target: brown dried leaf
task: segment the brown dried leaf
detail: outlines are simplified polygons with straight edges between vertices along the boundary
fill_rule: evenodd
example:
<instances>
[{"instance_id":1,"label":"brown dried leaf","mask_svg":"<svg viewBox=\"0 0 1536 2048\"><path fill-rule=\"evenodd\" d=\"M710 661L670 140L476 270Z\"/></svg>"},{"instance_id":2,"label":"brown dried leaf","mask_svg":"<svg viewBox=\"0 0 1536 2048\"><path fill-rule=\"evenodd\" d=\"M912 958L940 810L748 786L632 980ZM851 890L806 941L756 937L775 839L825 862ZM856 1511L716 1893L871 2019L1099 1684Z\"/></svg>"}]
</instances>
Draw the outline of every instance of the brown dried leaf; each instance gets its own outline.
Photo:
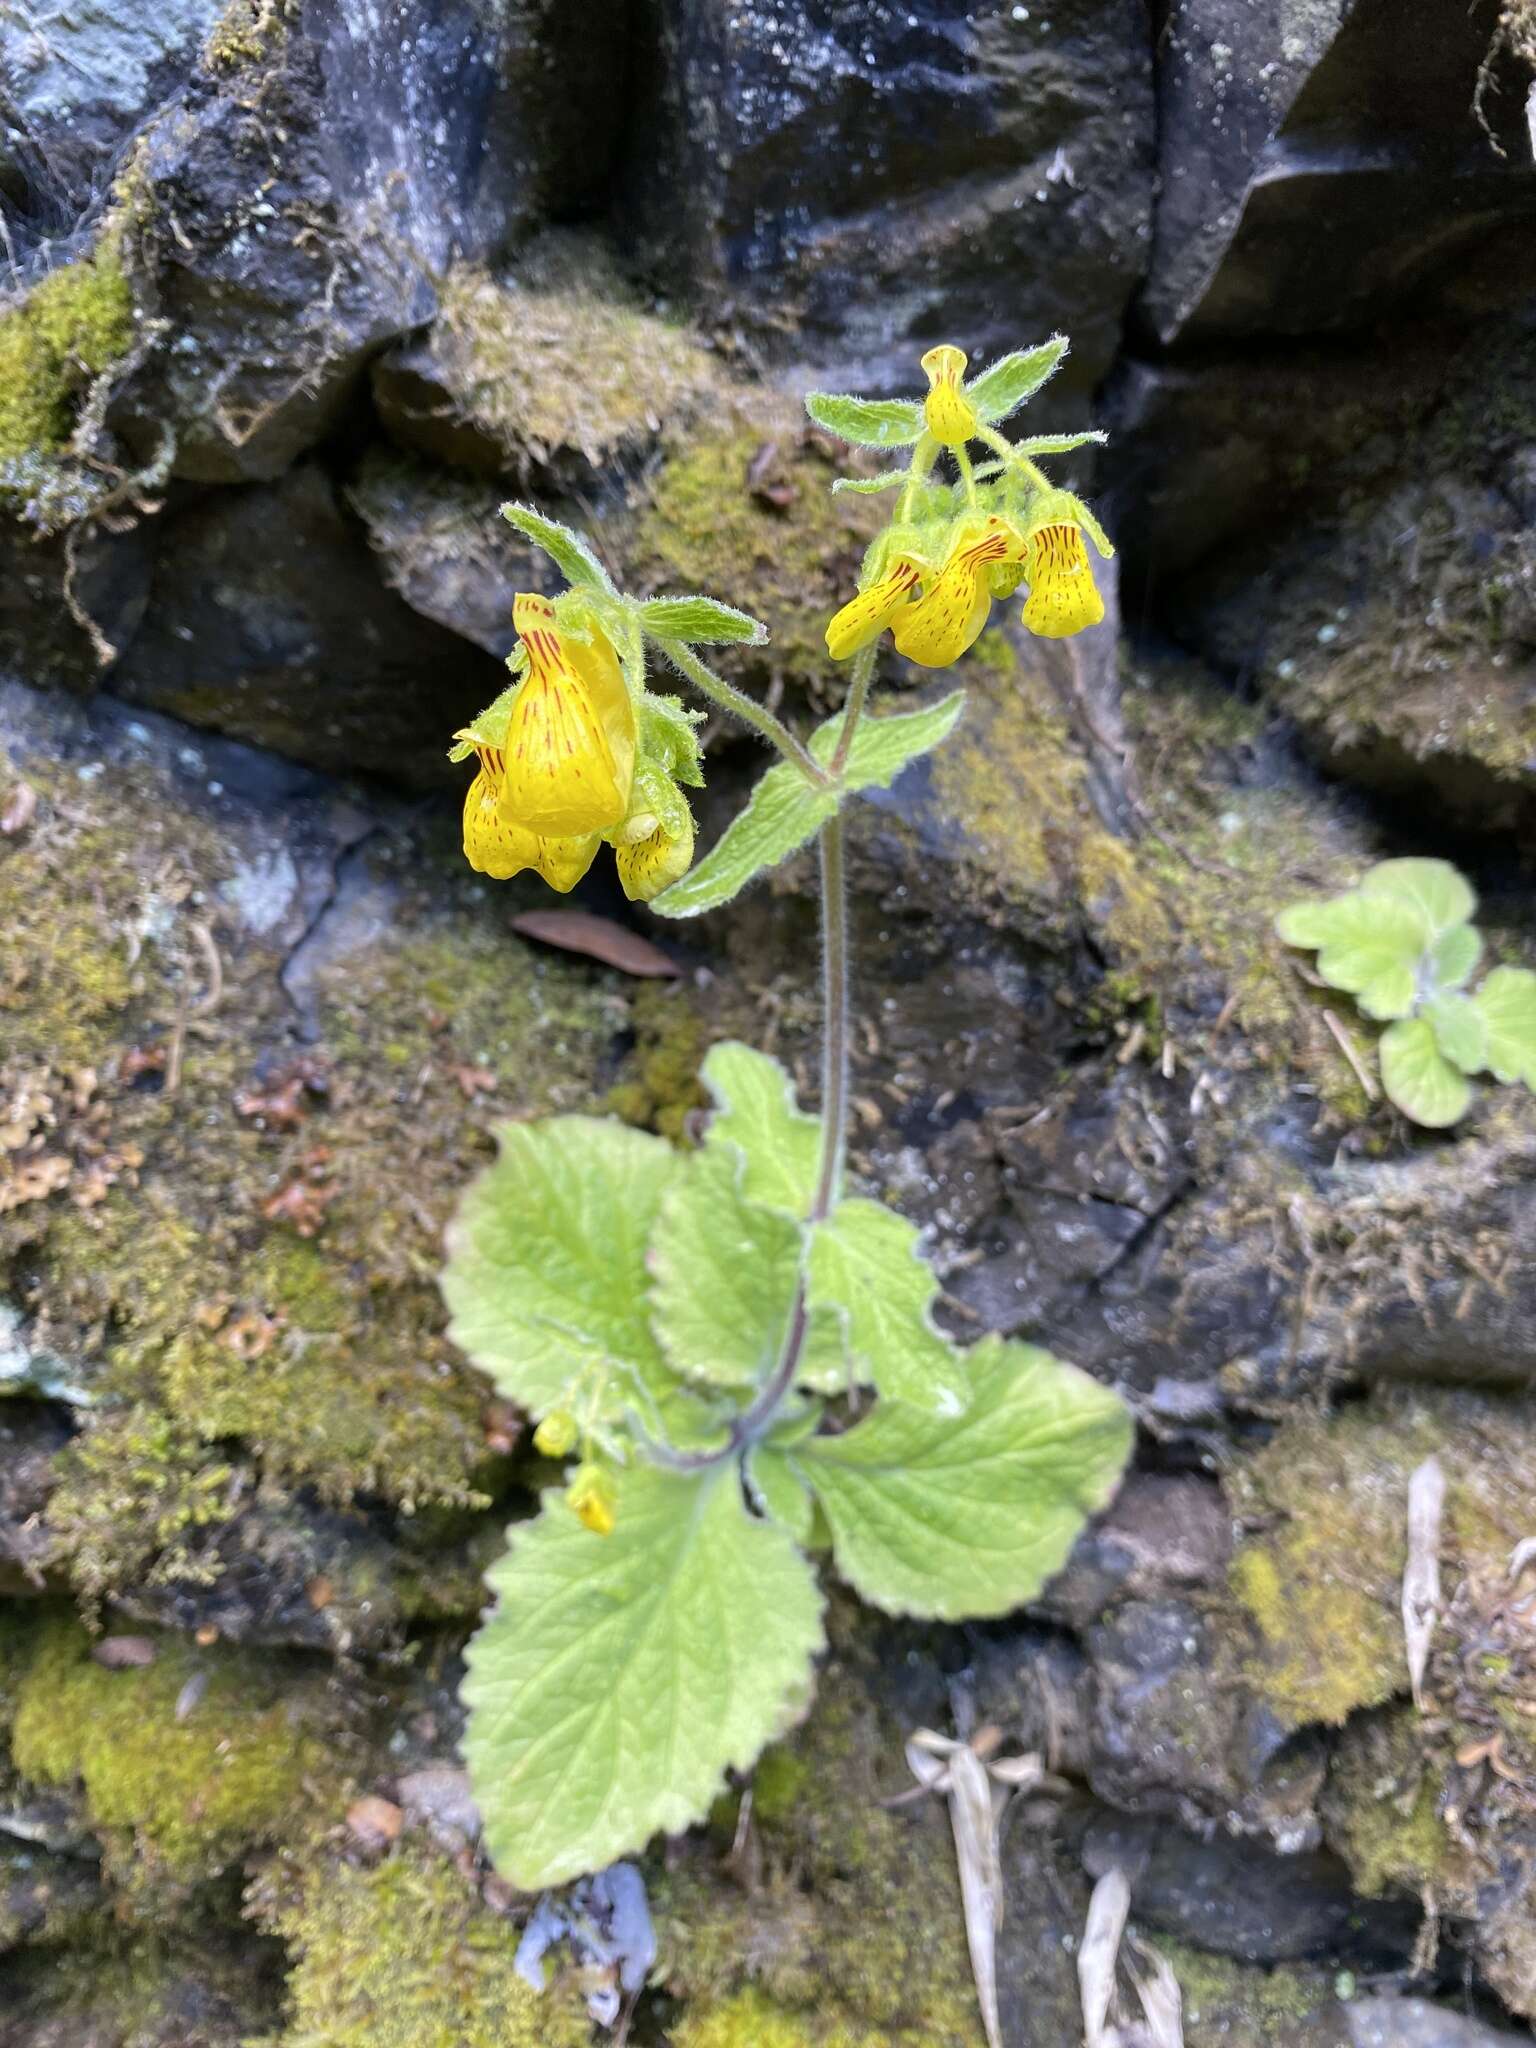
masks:
<instances>
[{"instance_id":1,"label":"brown dried leaf","mask_svg":"<svg viewBox=\"0 0 1536 2048\"><path fill-rule=\"evenodd\" d=\"M1410 1476L1408 1495L1407 1559L1402 1584L1402 1610L1409 1672L1414 1703L1422 1712L1424 1704L1422 1685L1432 1638L1440 1615L1441 1592L1439 1552L1445 1491L1444 1473L1437 1457L1430 1456Z\"/></svg>"},{"instance_id":2,"label":"brown dried leaf","mask_svg":"<svg viewBox=\"0 0 1536 2048\"><path fill-rule=\"evenodd\" d=\"M467 1101L473 1100L478 1094L492 1092L498 1084L498 1076L490 1069L469 1065L457 1065L452 1069L453 1077Z\"/></svg>"},{"instance_id":3,"label":"brown dried leaf","mask_svg":"<svg viewBox=\"0 0 1536 2048\"><path fill-rule=\"evenodd\" d=\"M1099 1879L1091 1898L1078 1957L1078 1975L1084 2022L1086 2048L1117 2048L1117 2029L1111 2024L1110 2015L1115 1995L1117 1962L1130 1904L1130 1887L1124 1872L1115 1867Z\"/></svg>"},{"instance_id":4,"label":"brown dried leaf","mask_svg":"<svg viewBox=\"0 0 1536 2048\"><path fill-rule=\"evenodd\" d=\"M235 1095L234 1104L237 1115L273 1130L292 1130L299 1127L306 1113L304 1078L298 1075L290 1075L286 1080L265 1090L255 1088Z\"/></svg>"},{"instance_id":5,"label":"brown dried leaf","mask_svg":"<svg viewBox=\"0 0 1536 2048\"><path fill-rule=\"evenodd\" d=\"M676 978L682 971L657 945L617 922L578 911L538 910L519 914L511 920L512 929L520 935L588 957L638 978Z\"/></svg>"},{"instance_id":6,"label":"brown dried leaf","mask_svg":"<svg viewBox=\"0 0 1536 2048\"><path fill-rule=\"evenodd\" d=\"M262 1205L262 1214L268 1221L288 1223L301 1237L310 1238L318 1234L324 1223L326 1206L341 1192L337 1185L301 1178L285 1185Z\"/></svg>"},{"instance_id":7,"label":"brown dried leaf","mask_svg":"<svg viewBox=\"0 0 1536 2048\"><path fill-rule=\"evenodd\" d=\"M45 1154L12 1164L7 1178L0 1181L0 1214L34 1201L46 1199L66 1186L70 1181L73 1169L68 1159L56 1154Z\"/></svg>"},{"instance_id":8,"label":"brown dried leaf","mask_svg":"<svg viewBox=\"0 0 1536 2048\"><path fill-rule=\"evenodd\" d=\"M156 1646L150 1638L139 1635L108 1635L92 1646L91 1655L94 1661L108 1669L142 1668L154 1664L157 1654Z\"/></svg>"},{"instance_id":9,"label":"brown dried leaf","mask_svg":"<svg viewBox=\"0 0 1536 2048\"><path fill-rule=\"evenodd\" d=\"M402 1809L392 1802L376 1795L368 1795L355 1800L346 1811L346 1823L349 1830L364 1846L382 1849L394 1842L401 1833L404 1817Z\"/></svg>"}]
</instances>

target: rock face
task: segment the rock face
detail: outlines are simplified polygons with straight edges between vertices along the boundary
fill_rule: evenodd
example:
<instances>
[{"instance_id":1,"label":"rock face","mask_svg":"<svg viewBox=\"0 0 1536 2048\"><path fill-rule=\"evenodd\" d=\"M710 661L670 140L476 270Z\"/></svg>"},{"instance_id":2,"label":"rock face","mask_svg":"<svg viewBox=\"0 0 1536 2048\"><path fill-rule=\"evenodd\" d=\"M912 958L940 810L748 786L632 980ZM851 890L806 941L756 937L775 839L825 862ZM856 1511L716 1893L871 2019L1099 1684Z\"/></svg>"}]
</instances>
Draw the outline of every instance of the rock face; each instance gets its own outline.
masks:
<instances>
[{"instance_id":1,"label":"rock face","mask_svg":"<svg viewBox=\"0 0 1536 2048\"><path fill-rule=\"evenodd\" d=\"M663 987L516 938L537 884L487 885L461 863L450 734L502 686L513 594L557 582L495 513L513 495L586 529L628 588L714 590L766 619L772 640L723 661L800 728L840 700L822 638L879 521L880 500L828 491L847 460L798 405L809 384L909 390L922 348L953 337L977 359L1062 327L1075 351L1029 425L1108 425L1109 621L1066 644L1032 640L1002 603L967 661L968 714L948 745L853 815L856 1174L926 1227L950 1329L1041 1341L1123 1391L1142 1424L1136 1470L1030 1610L971 1630L881 1624L837 1598L817 1709L695 1833L645 1862L659 1947L648 2027L683 2048L979 2048L982 2034L944 1805L909 1802L902 1742L921 1724L1042 1755L1061 1788L1007 1812L997 1978L1006 2039L1049 2048L1081 2034L1074 1956L1094 1878L1125 1871L1137 1927L1180 1982L1187 2048L1495 2048L1536 2011L1535 1667L1523 1555L1536 1427L1536 1107L1491 1083L1454 1134L1414 1134L1370 1094L1371 1027L1278 945L1273 914L1393 853L1453 854L1477 881L1490 956L1536 965L1522 843L1536 786L1536 484L1528 21L1485 0L858 5L852 0L407 0L383 13L359 0L176 2L133 19L31 10L0 52L0 247L0 867L0 2030L9 2048L299 2048L581 2048L589 2020L569 1983L539 2001L514 1966L526 1908L479 1861L458 1758L460 1654L505 1530L547 1478L512 1411L448 1347L434 1282L444 1217L500 1120L562 1107L618 1114L679 1140L697 1127L703 1049L728 1034L773 1047L815 1097L814 913L803 855L721 916L652 931L685 971ZM1432 1456L1446 1474L1441 1612L1415 1703L1400 1623L1410 1476ZM712 728L700 831L717 833L762 765L759 751ZM893 661L882 680L914 702L933 679ZM586 908L641 919L595 880Z\"/></svg>"}]
</instances>

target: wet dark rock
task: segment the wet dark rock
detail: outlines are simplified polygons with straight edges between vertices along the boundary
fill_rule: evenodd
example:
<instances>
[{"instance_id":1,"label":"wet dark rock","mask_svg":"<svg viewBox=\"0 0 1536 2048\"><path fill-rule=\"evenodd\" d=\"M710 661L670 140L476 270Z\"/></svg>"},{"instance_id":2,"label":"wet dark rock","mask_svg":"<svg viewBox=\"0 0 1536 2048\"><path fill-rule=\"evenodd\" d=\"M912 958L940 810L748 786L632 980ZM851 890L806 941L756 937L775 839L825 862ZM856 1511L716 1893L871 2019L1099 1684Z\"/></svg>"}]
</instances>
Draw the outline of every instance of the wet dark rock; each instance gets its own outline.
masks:
<instances>
[{"instance_id":1,"label":"wet dark rock","mask_svg":"<svg viewBox=\"0 0 1536 2048\"><path fill-rule=\"evenodd\" d=\"M93 685L109 662L132 640L148 601L156 534L152 522L135 521L114 531L98 526L81 527L70 538L37 535L24 525L0 520L0 664L37 682L59 682L78 687Z\"/></svg>"},{"instance_id":2,"label":"wet dark rock","mask_svg":"<svg viewBox=\"0 0 1536 2048\"><path fill-rule=\"evenodd\" d=\"M53 1542L43 1517L55 1481L54 1458L72 1432L61 1411L20 1400L0 1400L0 1591L9 1597L41 1591ZM0 1303L0 1360L5 1356L5 1309Z\"/></svg>"},{"instance_id":3,"label":"wet dark rock","mask_svg":"<svg viewBox=\"0 0 1536 2048\"><path fill-rule=\"evenodd\" d=\"M1353 2048L1514 2048L1527 2038L1418 1998L1382 1998L1355 2002L1344 2009Z\"/></svg>"},{"instance_id":4,"label":"wet dark rock","mask_svg":"<svg viewBox=\"0 0 1536 2048\"><path fill-rule=\"evenodd\" d=\"M1150 22L1135 0L1084 0L1024 10L1004 0L872 11L849 0L803 0L766 10L665 0L651 61L656 84L639 126L644 158L629 164L641 237L723 316L733 312L786 331L848 385L911 383L911 355L934 340L961 333L976 357L1064 327L1073 335L1072 388L1086 394L1101 375L1117 339L1122 312L1144 265L1151 196Z\"/></svg>"},{"instance_id":5,"label":"wet dark rock","mask_svg":"<svg viewBox=\"0 0 1536 2048\"><path fill-rule=\"evenodd\" d=\"M157 576L144 625L110 678L113 694L330 770L374 773L423 784L447 777L446 750L452 731L496 695L503 679L495 663L382 590L366 537L348 517L335 487L318 464L308 462L276 482L192 500L165 518Z\"/></svg>"},{"instance_id":6,"label":"wet dark rock","mask_svg":"<svg viewBox=\"0 0 1536 2048\"><path fill-rule=\"evenodd\" d=\"M1091 1877L1119 1867L1131 1881L1133 1913L1143 1921L1218 1954L1264 1964L1334 1956L1380 1967L1403 1962L1411 1949L1417 1913L1413 1908L1361 1903L1351 1891L1345 1866L1323 1851L1282 1856L1221 1834L1201 1838L1155 1822L1115 1817L1091 1822L1083 1838L1083 1862Z\"/></svg>"},{"instance_id":7,"label":"wet dark rock","mask_svg":"<svg viewBox=\"0 0 1536 2048\"><path fill-rule=\"evenodd\" d=\"M1063 1570L1047 1585L1037 1605L1038 1612L1081 1632L1120 1600L1157 1598L1175 1589L1195 1590L1220 1586L1232 1549L1231 1517L1216 1484L1192 1474L1132 1473L1108 1510L1083 1533Z\"/></svg>"},{"instance_id":8,"label":"wet dark rock","mask_svg":"<svg viewBox=\"0 0 1536 2048\"><path fill-rule=\"evenodd\" d=\"M1145 308L1162 341L1191 345L1254 335L1309 334L1374 323L1398 303L1420 316L1453 303L1467 259L1498 234L1503 288L1518 291L1521 257L1536 230L1536 185L1530 177L1520 89L1498 67L1480 95L1478 79L1499 19L1493 0L1467 9L1459 0L1343 0L1307 10L1273 4L1235 10L1223 0L1178 0L1158 41L1159 206Z\"/></svg>"},{"instance_id":9,"label":"wet dark rock","mask_svg":"<svg viewBox=\"0 0 1536 2048\"><path fill-rule=\"evenodd\" d=\"M85 1934L92 1917L103 1911L103 1889L94 1865L81 1858L64 1856L0 1837L0 1953L35 1942L52 1944Z\"/></svg>"}]
</instances>

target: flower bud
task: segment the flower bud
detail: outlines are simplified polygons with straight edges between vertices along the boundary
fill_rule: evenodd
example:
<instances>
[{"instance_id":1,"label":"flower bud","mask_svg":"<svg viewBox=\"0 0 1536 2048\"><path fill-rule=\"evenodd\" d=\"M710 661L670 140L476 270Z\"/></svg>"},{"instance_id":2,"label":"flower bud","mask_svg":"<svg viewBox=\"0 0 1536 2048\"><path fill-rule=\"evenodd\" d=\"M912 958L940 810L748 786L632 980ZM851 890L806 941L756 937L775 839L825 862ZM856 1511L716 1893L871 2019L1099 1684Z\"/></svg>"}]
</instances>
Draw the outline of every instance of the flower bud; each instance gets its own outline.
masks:
<instances>
[{"instance_id":1,"label":"flower bud","mask_svg":"<svg viewBox=\"0 0 1536 2048\"><path fill-rule=\"evenodd\" d=\"M546 1415L535 1430L533 1441L535 1449L542 1455L551 1458L563 1458L576 1446L578 1430L575 1418L567 1410L557 1409Z\"/></svg>"},{"instance_id":2,"label":"flower bud","mask_svg":"<svg viewBox=\"0 0 1536 2048\"><path fill-rule=\"evenodd\" d=\"M566 1501L587 1529L605 1538L613 1532L616 1516L616 1491L611 1474L602 1467L592 1464L583 1464L578 1469L566 1493Z\"/></svg>"}]
</instances>

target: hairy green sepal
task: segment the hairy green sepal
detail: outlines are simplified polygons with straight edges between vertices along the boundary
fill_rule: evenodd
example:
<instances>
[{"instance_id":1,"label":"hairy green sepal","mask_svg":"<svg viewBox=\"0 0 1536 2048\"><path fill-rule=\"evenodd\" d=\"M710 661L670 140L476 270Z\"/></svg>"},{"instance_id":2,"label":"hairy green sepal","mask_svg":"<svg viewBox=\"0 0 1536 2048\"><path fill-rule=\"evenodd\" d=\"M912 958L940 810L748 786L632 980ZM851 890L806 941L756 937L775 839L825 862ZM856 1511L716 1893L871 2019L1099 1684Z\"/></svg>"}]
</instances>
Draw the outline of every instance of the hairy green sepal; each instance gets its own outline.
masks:
<instances>
[{"instance_id":1,"label":"hairy green sepal","mask_svg":"<svg viewBox=\"0 0 1536 2048\"><path fill-rule=\"evenodd\" d=\"M806 409L813 422L852 445L883 448L915 445L925 430L924 410L920 402L898 399L870 400L848 395L813 393L806 398Z\"/></svg>"},{"instance_id":2,"label":"hairy green sepal","mask_svg":"<svg viewBox=\"0 0 1536 2048\"><path fill-rule=\"evenodd\" d=\"M1066 336L1057 335L1041 345L1005 356L965 386L965 396L982 421L994 425L1006 419L1045 384L1068 353L1069 344Z\"/></svg>"},{"instance_id":3,"label":"hairy green sepal","mask_svg":"<svg viewBox=\"0 0 1536 2048\"><path fill-rule=\"evenodd\" d=\"M554 562L570 585L600 592L608 596L616 595L612 581L589 545L574 530L526 505L513 502L501 506L502 516Z\"/></svg>"},{"instance_id":4,"label":"hairy green sepal","mask_svg":"<svg viewBox=\"0 0 1536 2048\"><path fill-rule=\"evenodd\" d=\"M811 839L848 797L871 787L888 787L909 762L939 745L952 730L963 708L964 692L955 692L930 707L889 717L863 719L856 729L845 768L836 780L815 786L792 763L782 762L769 769L714 847L687 875L655 899L652 910L676 918L697 916L731 901L752 879L776 866ZM823 767L830 763L843 727L841 712L816 730L809 743L812 757Z\"/></svg>"},{"instance_id":5,"label":"hairy green sepal","mask_svg":"<svg viewBox=\"0 0 1536 2048\"><path fill-rule=\"evenodd\" d=\"M660 640L679 641L693 645L764 644L769 636L762 623L733 607L701 595L653 598L640 604L639 615L643 630Z\"/></svg>"}]
</instances>

